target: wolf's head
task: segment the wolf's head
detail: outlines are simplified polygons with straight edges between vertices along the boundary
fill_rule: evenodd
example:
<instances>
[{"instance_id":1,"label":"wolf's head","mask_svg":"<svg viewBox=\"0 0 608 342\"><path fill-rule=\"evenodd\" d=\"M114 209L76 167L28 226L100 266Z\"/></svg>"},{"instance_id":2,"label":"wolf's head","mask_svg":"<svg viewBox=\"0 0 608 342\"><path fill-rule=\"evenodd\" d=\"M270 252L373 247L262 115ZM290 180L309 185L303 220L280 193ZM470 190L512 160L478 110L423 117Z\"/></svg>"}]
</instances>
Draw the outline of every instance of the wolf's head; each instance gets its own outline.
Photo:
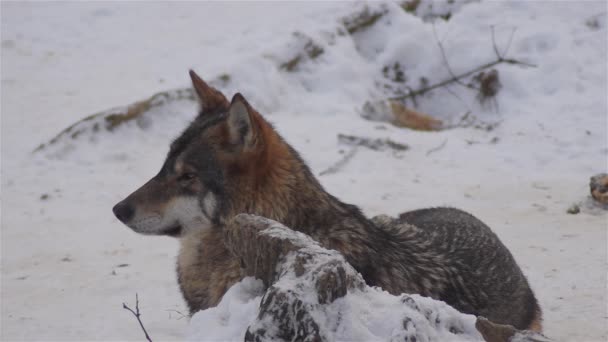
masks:
<instances>
[{"instance_id":1,"label":"wolf's head","mask_svg":"<svg viewBox=\"0 0 608 342\"><path fill-rule=\"evenodd\" d=\"M114 206L113 211L117 218L135 231L144 234L180 236L189 232L204 230L219 224L230 215L242 212L263 214L269 217L280 217L282 194L269 189L274 188L289 177L293 160L299 161L299 157L280 137L273 129L248 103L242 95L237 93L230 103L222 93L207 84L191 70L190 75L201 105L200 113L187 129L172 143L165 161L159 173L140 188ZM270 196L279 204L266 205L259 197Z\"/></svg>"}]
</instances>

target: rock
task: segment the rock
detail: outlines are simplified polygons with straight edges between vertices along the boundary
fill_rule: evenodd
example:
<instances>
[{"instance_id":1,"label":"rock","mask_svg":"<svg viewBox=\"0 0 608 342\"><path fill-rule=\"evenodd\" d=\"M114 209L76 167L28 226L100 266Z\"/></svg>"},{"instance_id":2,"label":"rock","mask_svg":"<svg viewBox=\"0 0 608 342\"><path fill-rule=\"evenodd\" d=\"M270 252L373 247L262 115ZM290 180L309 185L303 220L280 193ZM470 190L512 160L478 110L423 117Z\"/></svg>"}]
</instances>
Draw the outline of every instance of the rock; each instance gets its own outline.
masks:
<instances>
[{"instance_id":1,"label":"rock","mask_svg":"<svg viewBox=\"0 0 608 342\"><path fill-rule=\"evenodd\" d=\"M229 250L241 260L244 276L253 276L263 281L265 285L270 287L262 299L257 321L250 325L245 336L245 341L287 340L306 341L322 341L322 331L311 312L320 304L328 304L346 295L349 289L363 288L364 282L362 278L345 260L337 251L326 250L308 236L291 230L274 221L251 215L239 214L229 223L224 233L225 242ZM289 278L287 287L283 286L279 280ZM310 293L317 293L317 300L310 301ZM269 321L273 329L268 329Z\"/></svg>"},{"instance_id":2,"label":"rock","mask_svg":"<svg viewBox=\"0 0 608 342\"><path fill-rule=\"evenodd\" d=\"M331 294L322 294L323 302L330 302L344 295L349 288L360 288L365 284L361 277L339 252L322 248L319 244L310 237L302 233L293 231L277 222L257 216L245 214L239 214L227 226L224 232L224 240L229 250L236 256L240 258L244 276L252 276L262 280L268 286L272 285L288 272L292 272L296 277L314 284L319 291L326 291L330 290Z\"/></svg>"},{"instance_id":3,"label":"rock","mask_svg":"<svg viewBox=\"0 0 608 342\"><path fill-rule=\"evenodd\" d=\"M608 173L600 173L590 178L590 191L593 198L597 201L603 204L608 204Z\"/></svg>"},{"instance_id":4,"label":"rock","mask_svg":"<svg viewBox=\"0 0 608 342\"><path fill-rule=\"evenodd\" d=\"M574 204L568 208L567 213L570 214L578 214L580 213L580 209L579 205L575 204Z\"/></svg>"},{"instance_id":5,"label":"rock","mask_svg":"<svg viewBox=\"0 0 608 342\"><path fill-rule=\"evenodd\" d=\"M272 286L264 296L260 305L260 310L258 318L258 322L268 320L272 322L272 329L268 329L266 326L260 327L255 323L250 326L246 332L244 340L247 342L274 341L278 340L287 341L311 341L309 342L324 341L321 337L321 331L318 324L312 316L308 307L295 293L283 290Z\"/></svg>"},{"instance_id":6,"label":"rock","mask_svg":"<svg viewBox=\"0 0 608 342\"><path fill-rule=\"evenodd\" d=\"M445 303L417 295L394 296L380 289L367 286L361 277L339 252L323 248L309 236L292 230L275 221L253 215L239 214L228 224L224 231L225 244L232 253L241 260L243 275L256 277L262 280L267 289L261 300L257 316L247 328L244 339L249 342L274 341L390 340L395 341L481 341L481 336L475 327L475 316L461 314ZM394 221L386 215L373 218L375 222Z\"/></svg>"}]
</instances>

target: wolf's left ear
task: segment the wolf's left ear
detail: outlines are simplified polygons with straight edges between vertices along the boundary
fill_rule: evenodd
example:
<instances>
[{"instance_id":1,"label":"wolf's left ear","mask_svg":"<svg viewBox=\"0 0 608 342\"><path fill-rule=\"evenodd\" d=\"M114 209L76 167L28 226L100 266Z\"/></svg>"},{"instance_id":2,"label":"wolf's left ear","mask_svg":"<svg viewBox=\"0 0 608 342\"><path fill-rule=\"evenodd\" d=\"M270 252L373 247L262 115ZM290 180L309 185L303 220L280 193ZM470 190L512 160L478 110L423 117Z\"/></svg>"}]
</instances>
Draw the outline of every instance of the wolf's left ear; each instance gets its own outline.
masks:
<instances>
[{"instance_id":1,"label":"wolf's left ear","mask_svg":"<svg viewBox=\"0 0 608 342\"><path fill-rule=\"evenodd\" d=\"M202 111L213 110L219 108L224 108L228 105L228 101L221 92L214 88L210 86L205 82L192 70L190 70L189 73L192 81L193 87L195 91L198 96Z\"/></svg>"},{"instance_id":2,"label":"wolf's left ear","mask_svg":"<svg viewBox=\"0 0 608 342\"><path fill-rule=\"evenodd\" d=\"M241 145L245 147L253 146L255 144L257 136L257 127L253 117L253 110L243 96L239 93L236 93L231 102L228 113L227 122L231 143L237 145Z\"/></svg>"}]
</instances>

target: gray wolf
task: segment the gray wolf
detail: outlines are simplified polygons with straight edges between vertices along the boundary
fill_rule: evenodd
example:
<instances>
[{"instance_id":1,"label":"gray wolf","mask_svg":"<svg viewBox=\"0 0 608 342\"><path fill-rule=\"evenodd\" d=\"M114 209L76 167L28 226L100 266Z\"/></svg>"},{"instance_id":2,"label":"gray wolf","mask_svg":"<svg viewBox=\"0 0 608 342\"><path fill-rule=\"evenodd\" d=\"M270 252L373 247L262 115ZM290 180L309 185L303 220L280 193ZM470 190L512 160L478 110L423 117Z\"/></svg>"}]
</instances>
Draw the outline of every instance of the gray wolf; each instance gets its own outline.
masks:
<instances>
[{"instance_id":1,"label":"gray wolf","mask_svg":"<svg viewBox=\"0 0 608 342\"><path fill-rule=\"evenodd\" d=\"M443 208L424 209L402 214L398 219L382 216L369 220L356 206L344 203L324 190L300 156L248 102L241 94L235 94L231 101L191 71L190 75L201 104L199 115L172 144L159 173L113 208L116 217L137 233L179 237L181 246L177 266L179 284L191 312L217 305L226 289L240 279L239 262L232 257L222 242L222 227L240 212L266 217L309 235L327 248L339 250L370 286L378 286L393 294L416 293L444 301L462 312L485 317L496 323L512 325L519 329L540 330L541 311L525 277L509 251L486 225L471 215L457 209Z\"/></svg>"}]
</instances>

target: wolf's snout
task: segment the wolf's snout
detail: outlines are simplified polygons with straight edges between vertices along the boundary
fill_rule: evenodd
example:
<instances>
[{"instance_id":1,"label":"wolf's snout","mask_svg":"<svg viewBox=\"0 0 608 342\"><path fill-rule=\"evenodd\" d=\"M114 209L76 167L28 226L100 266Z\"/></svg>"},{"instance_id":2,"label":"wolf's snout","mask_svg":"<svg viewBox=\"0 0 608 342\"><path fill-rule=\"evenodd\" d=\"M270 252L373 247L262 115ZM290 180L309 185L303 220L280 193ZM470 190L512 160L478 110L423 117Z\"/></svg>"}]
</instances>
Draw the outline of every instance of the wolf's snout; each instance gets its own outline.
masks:
<instances>
[{"instance_id":1,"label":"wolf's snout","mask_svg":"<svg viewBox=\"0 0 608 342\"><path fill-rule=\"evenodd\" d=\"M124 202L119 202L118 204L113 207L113 212L117 218L125 224L131 220L133 216L135 211L133 207L129 204Z\"/></svg>"}]
</instances>

